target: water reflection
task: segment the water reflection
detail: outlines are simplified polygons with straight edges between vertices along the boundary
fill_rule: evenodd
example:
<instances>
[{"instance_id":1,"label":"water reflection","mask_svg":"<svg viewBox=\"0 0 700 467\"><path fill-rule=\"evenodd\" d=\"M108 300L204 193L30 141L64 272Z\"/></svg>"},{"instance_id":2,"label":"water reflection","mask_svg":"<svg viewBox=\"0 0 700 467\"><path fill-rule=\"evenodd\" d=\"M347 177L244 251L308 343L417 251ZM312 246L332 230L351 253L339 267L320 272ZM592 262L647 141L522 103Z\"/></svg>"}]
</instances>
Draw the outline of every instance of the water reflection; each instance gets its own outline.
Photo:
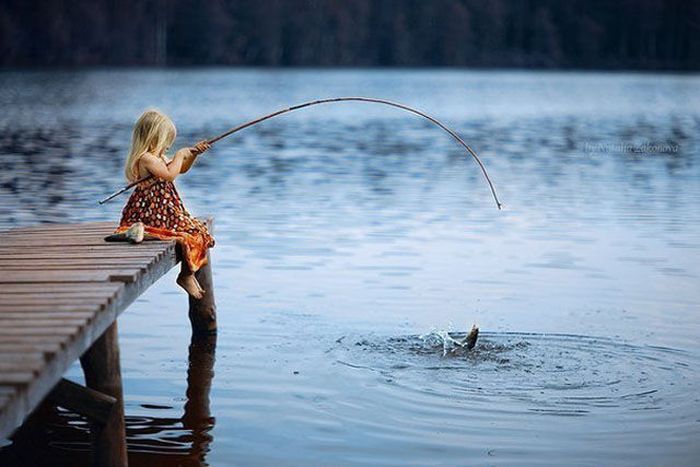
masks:
<instances>
[{"instance_id":1,"label":"water reflection","mask_svg":"<svg viewBox=\"0 0 700 467\"><path fill-rule=\"evenodd\" d=\"M415 105L452 126L481 155L507 208L498 213L478 169L447 136L415 117L364 104L305 110L249 129L214 147L178 185L191 212L216 216L217 247L213 250L221 332L216 383L211 392L217 410L216 443L210 443L211 423L202 400L184 420L171 408L183 382L182 358L173 356L173 337L188 329L169 312L183 304L171 280L162 280L121 318L125 387L131 387L130 441L148 463L170 449L185 462L197 462L202 454L212 463L318 464L319 452L340 463L401 463L408 455L417 464L431 464L437 451L446 463L533 463L545 458L562 465L575 457L585 464L651 462L681 464L697 458L698 404L689 394L699 393L697 365L679 368L687 357L657 349L682 349L696 362L699 350L700 203L700 79L693 75L346 70L133 70L58 73L56 86L44 93L54 74L0 73L0 155L6 169L0 172L0 227L40 222L118 219L124 198L100 207L96 202L122 183L122 165L135 115L151 105L170 113L179 127L177 145L184 145L290 103L332 95L375 95ZM390 364L413 364L412 371L390 371L387 377L337 364L335 339L345 335L396 337L417 334L451 323L458 327L467 319L487 330L601 336L612 341L602 346L586 339L541 340L515 355L523 372L460 372L461 384L448 388L435 378L435 361L414 360L399 348ZM550 379L562 386L583 376L579 397L602 397L601 408L544 386ZM58 441L73 440L81 421L60 413L52 432ZM374 349L356 355L354 346L341 358L375 369L386 359ZM586 407L573 424L540 411L575 409L576 403ZM638 397L639 407L616 400L617 395L634 394L635 383L655 393ZM519 376L509 398L491 397L514 375ZM625 146L670 145L678 150L626 151ZM273 411L283 423L270 423L259 415ZM611 437L623 425L636 431ZM539 386L528 392L528 380Z\"/></svg>"},{"instance_id":2,"label":"water reflection","mask_svg":"<svg viewBox=\"0 0 700 467\"><path fill-rule=\"evenodd\" d=\"M132 416L127 413L125 417L129 466L207 466L206 457L213 439L211 432L215 425L215 418L210 411L210 393L213 379L217 336L193 335L189 347L186 400L182 417ZM0 452L0 464L4 466L50 465L57 466L88 465L91 451L88 423L83 417L44 402L11 438L12 444ZM140 405L155 414L158 410L171 411L172 407L147 404Z\"/></svg>"}]
</instances>

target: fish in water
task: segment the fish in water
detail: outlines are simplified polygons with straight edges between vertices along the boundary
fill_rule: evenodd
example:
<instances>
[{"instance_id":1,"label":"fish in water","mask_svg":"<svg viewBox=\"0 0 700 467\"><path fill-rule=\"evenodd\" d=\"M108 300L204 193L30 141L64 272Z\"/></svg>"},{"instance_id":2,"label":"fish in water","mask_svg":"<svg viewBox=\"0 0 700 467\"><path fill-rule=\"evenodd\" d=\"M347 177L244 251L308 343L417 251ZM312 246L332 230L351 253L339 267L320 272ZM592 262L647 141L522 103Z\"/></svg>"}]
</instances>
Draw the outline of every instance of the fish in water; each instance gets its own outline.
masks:
<instances>
[{"instance_id":1,"label":"fish in water","mask_svg":"<svg viewBox=\"0 0 700 467\"><path fill-rule=\"evenodd\" d=\"M457 337L462 333L457 334L444 331L433 331L426 335L420 336L423 340L436 338L442 346L443 352L443 356L450 354L455 354L464 355L464 350L469 351L475 348L478 339L479 331L478 325L474 324L466 335L462 338Z\"/></svg>"},{"instance_id":2,"label":"fish in water","mask_svg":"<svg viewBox=\"0 0 700 467\"><path fill-rule=\"evenodd\" d=\"M474 348L478 340L479 330L478 325L474 324L469 332L463 340L459 343L462 347L466 347L469 351Z\"/></svg>"}]
</instances>

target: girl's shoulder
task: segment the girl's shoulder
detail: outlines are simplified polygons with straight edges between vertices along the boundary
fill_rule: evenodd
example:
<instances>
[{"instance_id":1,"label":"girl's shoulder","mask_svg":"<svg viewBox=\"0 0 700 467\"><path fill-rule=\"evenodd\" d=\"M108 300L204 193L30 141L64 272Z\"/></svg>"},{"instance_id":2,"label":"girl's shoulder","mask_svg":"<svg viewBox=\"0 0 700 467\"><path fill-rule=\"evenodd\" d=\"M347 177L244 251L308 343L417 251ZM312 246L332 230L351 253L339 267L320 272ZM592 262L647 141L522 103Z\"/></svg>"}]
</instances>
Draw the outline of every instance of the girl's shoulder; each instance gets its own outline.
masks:
<instances>
[{"instance_id":1,"label":"girl's shoulder","mask_svg":"<svg viewBox=\"0 0 700 467\"><path fill-rule=\"evenodd\" d=\"M149 152L144 152L136 157L134 164L135 171L138 175L138 177L143 177L151 173L150 168L154 166L152 165L156 163L161 159L159 157Z\"/></svg>"},{"instance_id":2,"label":"girl's shoulder","mask_svg":"<svg viewBox=\"0 0 700 467\"><path fill-rule=\"evenodd\" d=\"M139 162L146 161L156 161L167 162L167 161L163 156L159 156L154 154L150 152L145 152L143 153L137 157L137 161Z\"/></svg>"}]
</instances>

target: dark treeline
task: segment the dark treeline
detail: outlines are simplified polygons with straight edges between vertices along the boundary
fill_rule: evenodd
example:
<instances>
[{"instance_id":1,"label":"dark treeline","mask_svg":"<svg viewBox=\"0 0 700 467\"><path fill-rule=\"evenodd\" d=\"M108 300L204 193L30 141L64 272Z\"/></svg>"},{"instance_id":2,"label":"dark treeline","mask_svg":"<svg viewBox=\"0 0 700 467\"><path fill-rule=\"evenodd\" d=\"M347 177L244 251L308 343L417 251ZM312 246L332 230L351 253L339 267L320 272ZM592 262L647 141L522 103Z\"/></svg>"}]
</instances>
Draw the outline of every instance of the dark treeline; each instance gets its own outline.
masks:
<instances>
[{"instance_id":1,"label":"dark treeline","mask_svg":"<svg viewBox=\"0 0 700 467\"><path fill-rule=\"evenodd\" d=\"M62 66L187 65L320 66L456 66L640 69L700 69L700 2L691 0L287 0L43 0L1 0L0 5L0 67Z\"/></svg>"}]
</instances>

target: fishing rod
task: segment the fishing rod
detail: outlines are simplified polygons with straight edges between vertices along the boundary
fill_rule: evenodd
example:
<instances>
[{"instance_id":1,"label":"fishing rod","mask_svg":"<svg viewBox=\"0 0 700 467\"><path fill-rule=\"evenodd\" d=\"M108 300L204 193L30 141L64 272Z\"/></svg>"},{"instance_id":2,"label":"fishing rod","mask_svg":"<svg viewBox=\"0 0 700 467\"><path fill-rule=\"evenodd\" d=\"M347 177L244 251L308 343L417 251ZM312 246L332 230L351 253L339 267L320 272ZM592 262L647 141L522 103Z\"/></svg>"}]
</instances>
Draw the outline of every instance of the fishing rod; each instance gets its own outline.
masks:
<instances>
[{"instance_id":1,"label":"fishing rod","mask_svg":"<svg viewBox=\"0 0 700 467\"><path fill-rule=\"evenodd\" d=\"M349 101L375 103L386 105L401 109L425 118L445 131L455 140L468 151L480 168L488 184L493 197L499 210L502 209L502 204L499 199L493 184L484 165L473 149L455 132L436 119L427 114L403 104L382 99L366 97L336 97L309 101L276 111L258 118L239 125L221 134L206 141L207 143L211 145L237 132L277 116L314 105ZM137 185L154 177L153 175L149 175L130 183L99 202L100 205L105 203L125 192Z\"/></svg>"}]
</instances>

